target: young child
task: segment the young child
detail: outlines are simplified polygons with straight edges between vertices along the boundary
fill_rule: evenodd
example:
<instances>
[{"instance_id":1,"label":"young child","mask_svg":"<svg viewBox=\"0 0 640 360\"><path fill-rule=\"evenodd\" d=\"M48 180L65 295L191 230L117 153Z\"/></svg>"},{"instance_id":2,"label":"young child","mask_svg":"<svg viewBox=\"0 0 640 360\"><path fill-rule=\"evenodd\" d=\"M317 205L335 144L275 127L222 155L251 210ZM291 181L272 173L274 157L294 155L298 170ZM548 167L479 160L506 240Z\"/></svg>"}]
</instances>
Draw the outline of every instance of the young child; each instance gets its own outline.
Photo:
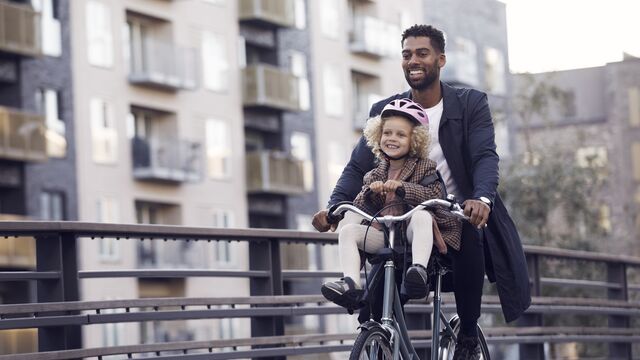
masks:
<instances>
[{"instance_id":1,"label":"young child","mask_svg":"<svg viewBox=\"0 0 640 360\"><path fill-rule=\"evenodd\" d=\"M369 120L364 132L367 143L379 161L379 165L364 176L362 189L354 201L354 205L372 215L381 210L379 216L390 214L397 215L404 213L404 208L396 197L395 190L402 187L405 193L404 200L412 206L418 205L425 200L444 197L442 186L438 180L425 185L420 184L424 178L436 173L436 163L428 158L430 143L427 114L420 105L408 99L393 100L384 107L380 116ZM407 237L412 249L413 264L408 270L405 277L405 288L410 298L422 298L427 295L429 288L426 268L435 239L435 245L441 253L446 253L446 243L459 243L461 223L447 214L445 210L437 210L433 213L424 210L414 213L407 226ZM341 280L325 283L321 289L324 296L329 300L341 305L349 303L347 291L361 289L360 272L361 261L358 249L374 254L384 247L384 235L380 225L374 222L371 227L362 224L363 217L348 211L339 225L339 257L344 276ZM392 203L400 204L388 207Z\"/></svg>"}]
</instances>

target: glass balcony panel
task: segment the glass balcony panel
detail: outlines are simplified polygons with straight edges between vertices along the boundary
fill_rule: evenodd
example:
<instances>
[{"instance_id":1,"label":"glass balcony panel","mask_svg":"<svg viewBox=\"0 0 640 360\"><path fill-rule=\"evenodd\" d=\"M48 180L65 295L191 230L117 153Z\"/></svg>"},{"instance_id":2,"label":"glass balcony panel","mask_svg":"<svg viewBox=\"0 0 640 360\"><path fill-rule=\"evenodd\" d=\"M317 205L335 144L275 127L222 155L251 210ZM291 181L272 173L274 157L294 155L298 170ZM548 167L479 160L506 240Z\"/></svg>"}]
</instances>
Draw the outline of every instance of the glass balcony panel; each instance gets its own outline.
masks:
<instances>
[{"instance_id":1,"label":"glass balcony panel","mask_svg":"<svg viewBox=\"0 0 640 360\"><path fill-rule=\"evenodd\" d=\"M132 141L133 173L135 178L139 180L143 180L180 183L181 182L196 182L201 180L202 176L203 150L200 143L182 140L160 139L147 139L135 137Z\"/></svg>"},{"instance_id":2,"label":"glass balcony panel","mask_svg":"<svg viewBox=\"0 0 640 360\"><path fill-rule=\"evenodd\" d=\"M294 0L239 0L239 19L243 21L256 23L257 24L287 27L292 27L295 23L294 4Z\"/></svg>"},{"instance_id":3,"label":"glass balcony panel","mask_svg":"<svg viewBox=\"0 0 640 360\"><path fill-rule=\"evenodd\" d=\"M243 70L243 101L245 106L249 106L268 107L283 110L295 111L300 110L299 92L298 89L299 83L297 77L274 66L263 64L249 66Z\"/></svg>"},{"instance_id":4,"label":"glass balcony panel","mask_svg":"<svg viewBox=\"0 0 640 360\"><path fill-rule=\"evenodd\" d=\"M304 183L304 173L303 161L296 159L289 155L280 152L268 151L261 151L248 153L246 154L247 188L249 193L265 193L289 195L301 194L305 192Z\"/></svg>"},{"instance_id":5,"label":"glass balcony panel","mask_svg":"<svg viewBox=\"0 0 640 360\"><path fill-rule=\"evenodd\" d=\"M357 16L354 20L353 32L351 38L350 48L352 52L359 54L375 57L388 57L399 56L400 52L400 48L394 36L400 32L398 26L383 21L377 18L366 16Z\"/></svg>"},{"instance_id":6,"label":"glass balcony panel","mask_svg":"<svg viewBox=\"0 0 640 360\"><path fill-rule=\"evenodd\" d=\"M40 161L46 159L46 145L44 117L40 115L29 114L18 110L0 107L0 158L11 159L21 161Z\"/></svg>"},{"instance_id":7,"label":"glass balcony panel","mask_svg":"<svg viewBox=\"0 0 640 360\"><path fill-rule=\"evenodd\" d=\"M132 65L129 77L130 83L174 90L181 89L195 89L197 86L197 75L196 71L197 67L197 57L195 49L186 48L180 47L168 42L164 42L153 39L144 39L142 46L140 51L132 51Z\"/></svg>"},{"instance_id":8,"label":"glass balcony panel","mask_svg":"<svg viewBox=\"0 0 640 360\"><path fill-rule=\"evenodd\" d=\"M0 51L10 52L22 55L33 56L41 54L40 37L40 15L29 6L0 1Z\"/></svg>"}]
</instances>

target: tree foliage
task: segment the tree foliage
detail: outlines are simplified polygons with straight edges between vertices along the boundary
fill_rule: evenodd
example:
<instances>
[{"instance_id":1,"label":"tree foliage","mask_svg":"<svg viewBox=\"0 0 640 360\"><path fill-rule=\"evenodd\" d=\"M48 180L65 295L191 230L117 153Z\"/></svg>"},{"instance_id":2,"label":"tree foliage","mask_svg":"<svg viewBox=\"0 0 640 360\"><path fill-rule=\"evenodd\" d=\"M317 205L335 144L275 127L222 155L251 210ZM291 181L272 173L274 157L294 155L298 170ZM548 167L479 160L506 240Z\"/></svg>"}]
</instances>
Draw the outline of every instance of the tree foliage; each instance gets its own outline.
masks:
<instances>
[{"instance_id":1,"label":"tree foliage","mask_svg":"<svg viewBox=\"0 0 640 360\"><path fill-rule=\"evenodd\" d=\"M565 138L555 141L535 142L532 136L533 120L537 120L535 126L538 132L547 125L546 131L551 131L550 109L556 105L562 106L567 94L561 89L552 85L549 81L535 79L531 76L525 78L524 85L514 96L514 111L519 121L518 130L521 141L519 149L502 170L500 189L525 243L586 250L593 249L593 238L602 234L599 218L600 207L594 205L606 175L603 168L594 163L594 159L587 159L587 165L577 163L575 150L582 144L572 143Z\"/></svg>"}]
</instances>

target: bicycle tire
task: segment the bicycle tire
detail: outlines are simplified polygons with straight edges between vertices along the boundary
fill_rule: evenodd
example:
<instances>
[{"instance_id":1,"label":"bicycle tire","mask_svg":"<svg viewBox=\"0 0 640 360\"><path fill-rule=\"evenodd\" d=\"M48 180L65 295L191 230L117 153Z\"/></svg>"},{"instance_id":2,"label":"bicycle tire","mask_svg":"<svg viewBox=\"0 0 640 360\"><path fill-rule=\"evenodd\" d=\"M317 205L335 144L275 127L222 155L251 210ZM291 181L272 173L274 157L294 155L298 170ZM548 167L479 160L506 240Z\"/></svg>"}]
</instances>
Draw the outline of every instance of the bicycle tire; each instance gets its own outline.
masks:
<instances>
[{"instance_id":1,"label":"bicycle tire","mask_svg":"<svg viewBox=\"0 0 640 360\"><path fill-rule=\"evenodd\" d=\"M366 359L389 360L393 359L393 351L387 333L379 327L375 327L370 329L362 329L357 338L350 354L349 360L362 360Z\"/></svg>"},{"instance_id":2,"label":"bicycle tire","mask_svg":"<svg viewBox=\"0 0 640 360\"><path fill-rule=\"evenodd\" d=\"M449 360L453 359L453 355L455 351L455 342L451 336L445 332L440 339L440 346L438 356L438 360ZM480 343L481 355L480 360L491 360L490 354L489 352L487 343L483 332L480 326L477 325L479 341ZM450 319L449 323L454 332L457 337L460 330L460 322L457 314Z\"/></svg>"}]
</instances>

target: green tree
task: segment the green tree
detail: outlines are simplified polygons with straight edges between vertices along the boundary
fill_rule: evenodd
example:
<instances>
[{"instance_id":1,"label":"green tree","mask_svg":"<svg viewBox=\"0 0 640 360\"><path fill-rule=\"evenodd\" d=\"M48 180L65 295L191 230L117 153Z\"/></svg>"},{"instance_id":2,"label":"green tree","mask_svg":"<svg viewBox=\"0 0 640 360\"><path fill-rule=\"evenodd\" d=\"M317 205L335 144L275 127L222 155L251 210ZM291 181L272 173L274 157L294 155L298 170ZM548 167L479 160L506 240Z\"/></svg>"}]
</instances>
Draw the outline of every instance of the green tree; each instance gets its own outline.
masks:
<instances>
[{"instance_id":1,"label":"green tree","mask_svg":"<svg viewBox=\"0 0 640 360\"><path fill-rule=\"evenodd\" d=\"M512 214L525 243L540 245L587 250L593 249L593 236L603 234L599 221L599 207L592 206L606 177L603 168L594 164L595 158L587 159L587 164L577 164L575 151L582 144L569 141L565 138L546 141L539 141L546 132L552 131L550 113L554 109L562 108L569 97L567 92L553 85L548 78L539 79L527 75L514 96L513 108L517 118L518 138L521 144L516 156L512 157L502 169L500 190Z\"/></svg>"}]
</instances>

